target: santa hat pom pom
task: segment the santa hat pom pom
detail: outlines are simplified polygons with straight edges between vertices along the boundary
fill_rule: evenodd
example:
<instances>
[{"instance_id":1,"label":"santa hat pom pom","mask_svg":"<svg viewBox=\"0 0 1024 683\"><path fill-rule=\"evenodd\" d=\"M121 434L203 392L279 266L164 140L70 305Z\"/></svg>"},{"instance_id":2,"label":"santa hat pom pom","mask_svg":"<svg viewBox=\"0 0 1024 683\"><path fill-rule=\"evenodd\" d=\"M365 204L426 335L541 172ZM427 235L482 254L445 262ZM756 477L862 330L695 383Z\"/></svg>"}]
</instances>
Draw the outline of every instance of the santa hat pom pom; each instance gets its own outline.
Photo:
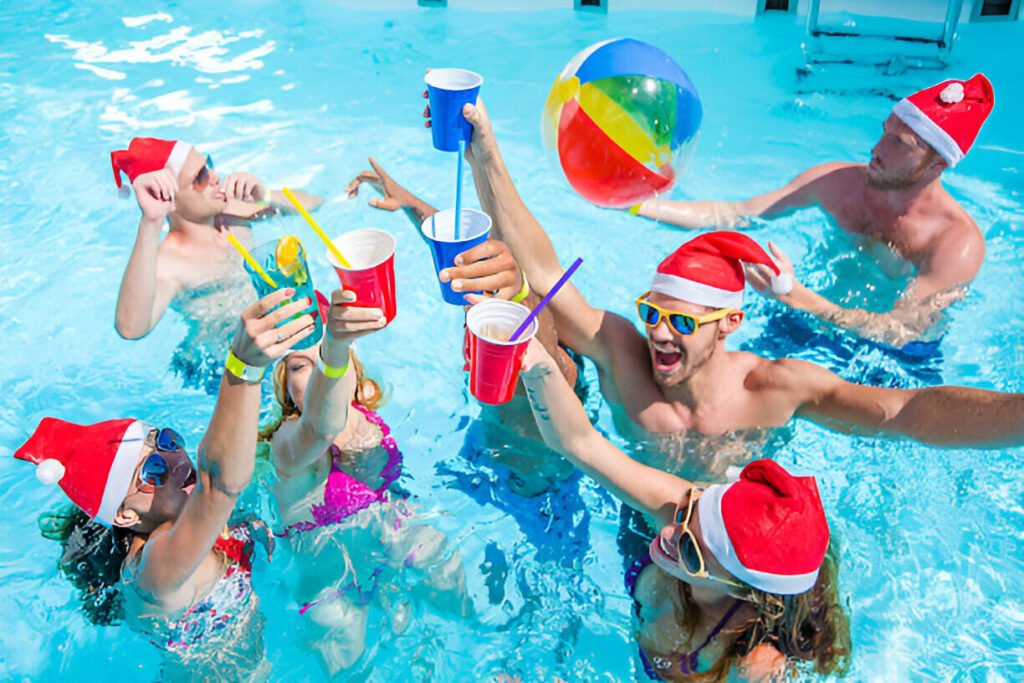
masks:
<instances>
[{"instance_id":1,"label":"santa hat pom pom","mask_svg":"<svg viewBox=\"0 0 1024 683\"><path fill-rule=\"evenodd\" d=\"M794 284L791 274L787 272L783 272L778 275L771 278L771 286L772 292L776 295L781 296L789 294L793 290Z\"/></svg>"},{"instance_id":2,"label":"santa hat pom pom","mask_svg":"<svg viewBox=\"0 0 1024 683\"><path fill-rule=\"evenodd\" d=\"M961 102L964 98L964 87L962 83L956 82L949 84L941 91L939 96L942 102L949 104L953 104Z\"/></svg>"},{"instance_id":3,"label":"santa hat pom pom","mask_svg":"<svg viewBox=\"0 0 1024 683\"><path fill-rule=\"evenodd\" d=\"M57 460L53 459L48 459L40 462L36 469L36 475L39 481L47 485L57 484L63 477L65 473L65 468L63 464Z\"/></svg>"}]
</instances>

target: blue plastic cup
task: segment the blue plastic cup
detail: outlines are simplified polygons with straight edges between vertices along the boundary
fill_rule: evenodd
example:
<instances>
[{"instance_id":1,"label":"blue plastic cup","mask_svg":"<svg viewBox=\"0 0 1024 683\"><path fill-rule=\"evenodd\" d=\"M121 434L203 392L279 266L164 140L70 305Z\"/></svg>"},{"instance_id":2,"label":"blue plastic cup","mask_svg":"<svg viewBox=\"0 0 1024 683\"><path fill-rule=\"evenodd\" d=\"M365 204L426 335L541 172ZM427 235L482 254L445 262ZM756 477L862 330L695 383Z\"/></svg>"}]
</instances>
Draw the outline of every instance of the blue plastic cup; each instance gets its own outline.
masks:
<instances>
[{"instance_id":1,"label":"blue plastic cup","mask_svg":"<svg viewBox=\"0 0 1024 683\"><path fill-rule=\"evenodd\" d=\"M475 103L484 78L478 74L467 70L452 68L433 69L424 77L428 90L433 145L437 150L449 152L458 151L459 142L464 141L468 146L472 133L472 126L461 113L465 103Z\"/></svg>"},{"instance_id":2,"label":"blue plastic cup","mask_svg":"<svg viewBox=\"0 0 1024 683\"><path fill-rule=\"evenodd\" d=\"M489 238L492 224L491 218L485 213L471 209L462 209L459 236L459 240L455 240L455 209L447 209L436 213L424 220L421 226L422 235L430 247L435 267L437 272L455 265L455 258L460 254L484 242ZM439 282L443 299L450 304L463 306L468 304L464 296L468 294L481 292L454 291L449 283Z\"/></svg>"},{"instance_id":3,"label":"blue plastic cup","mask_svg":"<svg viewBox=\"0 0 1024 683\"><path fill-rule=\"evenodd\" d=\"M313 283L309 272L304 249L299 242L297 253L290 255L294 259L285 265L278 262L278 243L288 238L282 238L262 244L251 251L253 257L277 285L277 288L272 287L246 263L244 264L260 299L281 288L290 287L295 289L295 295L278 306L278 307L307 296L311 303L306 309L286 320L280 322L276 327L280 327L288 322L310 312L314 319L315 328L313 333L296 343L292 348L298 350L309 348L321 340L323 333L323 327Z\"/></svg>"}]
</instances>

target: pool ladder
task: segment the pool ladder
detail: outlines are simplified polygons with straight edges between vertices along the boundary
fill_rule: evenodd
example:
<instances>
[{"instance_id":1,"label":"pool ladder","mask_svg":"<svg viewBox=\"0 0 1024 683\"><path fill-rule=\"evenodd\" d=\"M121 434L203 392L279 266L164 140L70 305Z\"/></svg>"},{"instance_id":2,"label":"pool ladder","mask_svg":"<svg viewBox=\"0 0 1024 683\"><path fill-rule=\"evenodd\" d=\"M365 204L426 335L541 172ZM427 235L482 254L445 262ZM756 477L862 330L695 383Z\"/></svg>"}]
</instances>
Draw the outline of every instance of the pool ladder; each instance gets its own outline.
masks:
<instances>
[{"instance_id":1,"label":"pool ladder","mask_svg":"<svg viewBox=\"0 0 1024 683\"><path fill-rule=\"evenodd\" d=\"M938 33L908 30L914 25L938 28L937 22L923 22L845 13L846 21L840 25L822 25L820 21L821 0L809 0L806 29L807 39L804 47L809 69L818 64L850 64L879 67L890 73L900 73L909 68L943 68L947 66L964 0L946 0L944 20ZM872 20L879 25L875 28L860 29L858 22L871 24ZM860 5L853 0L846 0L845 5Z\"/></svg>"}]
</instances>

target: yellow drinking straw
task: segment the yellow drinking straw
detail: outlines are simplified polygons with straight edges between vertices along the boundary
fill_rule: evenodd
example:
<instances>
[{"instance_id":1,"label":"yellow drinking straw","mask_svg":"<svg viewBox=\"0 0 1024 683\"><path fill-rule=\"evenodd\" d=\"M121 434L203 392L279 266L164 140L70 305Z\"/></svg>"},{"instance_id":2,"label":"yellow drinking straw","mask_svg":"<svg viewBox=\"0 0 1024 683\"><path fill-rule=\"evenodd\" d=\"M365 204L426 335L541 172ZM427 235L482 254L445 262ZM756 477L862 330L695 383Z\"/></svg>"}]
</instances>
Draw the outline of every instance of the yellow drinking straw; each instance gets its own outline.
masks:
<instances>
[{"instance_id":1,"label":"yellow drinking straw","mask_svg":"<svg viewBox=\"0 0 1024 683\"><path fill-rule=\"evenodd\" d=\"M228 232L226 236L228 240L255 272L272 288L277 289L278 285L242 245L232 233Z\"/></svg>"},{"instance_id":2,"label":"yellow drinking straw","mask_svg":"<svg viewBox=\"0 0 1024 683\"><path fill-rule=\"evenodd\" d=\"M318 236L326 245L341 266L347 268L352 268L351 264L341 253L330 238L327 236L289 188L283 187L281 191L285 196L293 205L299 214L303 216L310 226Z\"/></svg>"}]
</instances>

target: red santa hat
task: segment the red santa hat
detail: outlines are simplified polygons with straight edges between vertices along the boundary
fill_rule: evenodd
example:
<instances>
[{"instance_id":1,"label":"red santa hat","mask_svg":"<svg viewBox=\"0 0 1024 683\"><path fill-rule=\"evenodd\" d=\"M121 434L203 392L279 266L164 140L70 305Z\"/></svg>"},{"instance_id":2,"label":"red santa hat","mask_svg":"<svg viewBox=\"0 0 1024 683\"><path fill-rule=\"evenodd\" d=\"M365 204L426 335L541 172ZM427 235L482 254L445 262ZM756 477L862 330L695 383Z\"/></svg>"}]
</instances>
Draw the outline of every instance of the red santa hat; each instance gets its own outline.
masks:
<instances>
[{"instance_id":1,"label":"red santa hat","mask_svg":"<svg viewBox=\"0 0 1024 683\"><path fill-rule=\"evenodd\" d=\"M814 586L830 540L829 529L814 477L794 476L772 460L757 460L745 465L737 481L708 487L699 500L697 507L704 544L714 556L732 575L753 587L773 594L788 595L803 593Z\"/></svg>"},{"instance_id":2,"label":"red santa hat","mask_svg":"<svg viewBox=\"0 0 1024 683\"><path fill-rule=\"evenodd\" d=\"M187 142L165 140L154 138L132 138L128 150L111 151L111 161L116 184L120 188L122 184L120 172L125 172L131 184L141 174L159 170L169 166L176 177L179 174L193 146Z\"/></svg>"},{"instance_id":3,"label":"red santa hat","mask_svg":"<svg viewBox=\"0 0 1024 683\"><path fill-rule=\"evenodd\" d=\"M742 306L745 281L743 263L768 265L774 273L771 281L772 291L779 296L789 293L794 285L789 273L782 273L770 256L752 239L738 232L719 231L702 234L686 242L660 263L649 290L691 303L717 308L738 308Z\"/></svg>"},{"instance_id":4,"label":"red santa hat","mask_svg":"<svg viewBox=\"0 0 1024 683\"><path fill-rule=\"evenodd\" d=\"M132 419L111 420L91 425L80 425L48 417L42 420L33 434L15 453L16 458L37 464L36 475L45 484L58 483L69 498L91 518L107 526L111 525L131 485L146 438L152 428L148 424Z\"/></svg>"},{"instance_id":5,"label":"red santa hat","mask_svg":"<svg viewBox=\"0 0 1024 683\"><path fill-rule=\"evenodd\" d=\"M936 151L947 163L949 167L955 166L967 153L993 107L994 97L992 85L984 75L976 74L966 81L948 80L906 97L894 106L893 113Z\"/></svg>"}]
</instances>

